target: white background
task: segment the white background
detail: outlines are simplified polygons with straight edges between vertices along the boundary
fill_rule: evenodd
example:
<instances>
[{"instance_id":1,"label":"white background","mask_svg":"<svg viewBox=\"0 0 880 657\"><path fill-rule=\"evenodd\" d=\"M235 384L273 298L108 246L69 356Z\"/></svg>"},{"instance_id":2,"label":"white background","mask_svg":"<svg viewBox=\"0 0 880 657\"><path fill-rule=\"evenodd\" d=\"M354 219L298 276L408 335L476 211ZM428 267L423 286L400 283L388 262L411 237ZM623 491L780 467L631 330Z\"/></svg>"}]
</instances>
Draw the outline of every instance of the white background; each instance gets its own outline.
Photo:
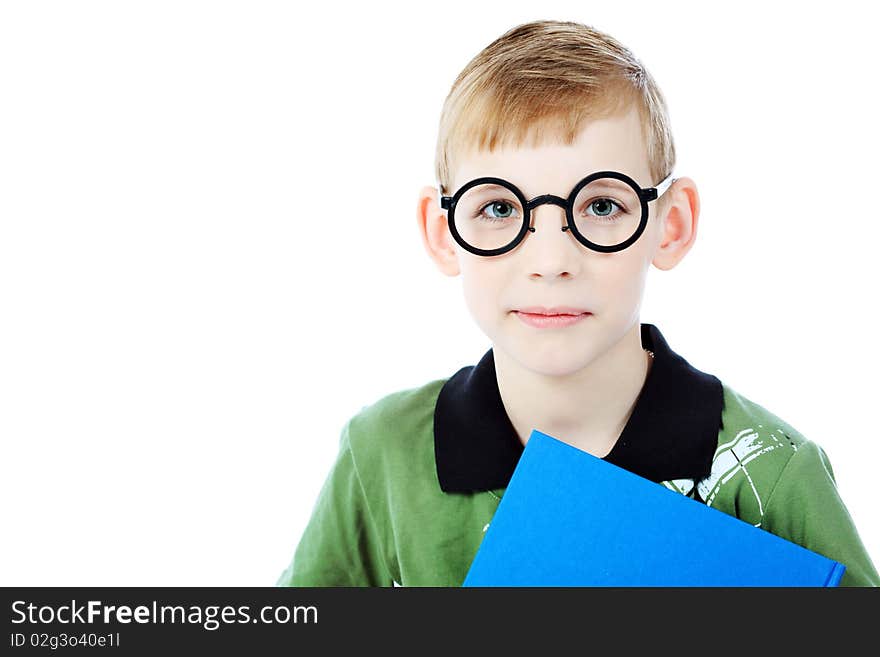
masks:
<instances>
[{"instance_id":1,"label":"white background","mask_svg":"<svg viewBox=\"0 0 880 657\"><path fill-rule=\"evenodd\" d=\"M828 452L844 499L876 564L880 564L878 401L877 279L878 219L877 35L868 13L858 3L536 2L431 3L153 2L4 2L0 8L0 530L0 585L271 585L288 563L337 449L341 426L360 408L395 390L419 385L476 362L490 345L465 308L458 280L440 275L423 251L415 215L418 189L434 182L433 161L440 107L457 73L481 48L515 24L545 18L581 21L610 33L632 49L656 78L668 102L679 156L676 173L696 180L702 204L697 244L676 270L651 272L641 320L659 325L673 349L787 421Z\"/></svg>"}]
</instances>

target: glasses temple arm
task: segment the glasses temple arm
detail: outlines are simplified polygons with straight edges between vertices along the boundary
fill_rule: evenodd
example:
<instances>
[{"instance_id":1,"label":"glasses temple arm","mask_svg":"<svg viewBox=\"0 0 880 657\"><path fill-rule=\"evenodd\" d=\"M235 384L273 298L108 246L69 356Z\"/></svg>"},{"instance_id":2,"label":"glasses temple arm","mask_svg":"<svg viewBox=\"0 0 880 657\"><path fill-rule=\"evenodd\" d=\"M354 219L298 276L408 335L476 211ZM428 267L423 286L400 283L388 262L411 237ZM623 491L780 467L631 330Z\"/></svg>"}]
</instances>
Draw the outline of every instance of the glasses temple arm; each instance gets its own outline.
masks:
<instances>
[{"instance_id":1,"label":"glasses temple arm","mask_svg":"<svg viewBox=\"0 0 880 657\"><path fill-rule=\"evenodd\" d=\"M655 188L657 192L657 198L663 195L662 194L666 192L671 185L678 178L673 178L673 174L671 172L665 179L658 184Z\"/></svg>"}]
</instances>

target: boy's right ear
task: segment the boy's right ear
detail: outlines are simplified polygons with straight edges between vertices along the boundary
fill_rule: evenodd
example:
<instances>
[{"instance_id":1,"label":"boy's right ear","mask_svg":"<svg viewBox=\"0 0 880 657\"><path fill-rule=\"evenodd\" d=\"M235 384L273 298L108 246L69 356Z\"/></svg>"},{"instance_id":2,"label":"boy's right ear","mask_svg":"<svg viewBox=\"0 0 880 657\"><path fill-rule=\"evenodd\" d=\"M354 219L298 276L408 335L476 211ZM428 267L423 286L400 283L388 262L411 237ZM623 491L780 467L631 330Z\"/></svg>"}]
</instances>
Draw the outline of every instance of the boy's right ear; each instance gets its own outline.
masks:
<instances>
[{"instance_id":1,"label":"boy's right ear","mask_svg":"<svg viewBox=\"0 0 880 657\"><path fill-rule=\"evenodd\" d=\"M445 211L440 208L438 201L438 188L430 186L426 186L420 191L417 208L417 221L422 240L426 250L441 272L449 276L457 276L460 272L458 257L453 239L449 231Z\"/></svg>"}]
</instances>

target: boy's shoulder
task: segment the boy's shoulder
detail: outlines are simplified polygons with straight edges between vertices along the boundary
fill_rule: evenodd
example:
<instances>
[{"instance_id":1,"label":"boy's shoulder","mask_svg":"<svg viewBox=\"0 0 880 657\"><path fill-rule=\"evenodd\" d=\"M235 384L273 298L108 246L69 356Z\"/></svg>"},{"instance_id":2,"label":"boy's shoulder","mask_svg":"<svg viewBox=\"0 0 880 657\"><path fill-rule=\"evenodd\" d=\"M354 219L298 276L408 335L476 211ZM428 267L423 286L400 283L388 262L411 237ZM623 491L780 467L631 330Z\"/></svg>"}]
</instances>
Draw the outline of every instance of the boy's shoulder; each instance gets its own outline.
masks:
<instances>
[{"instance_id":1,"label":"boy's shoulder","mask_svg":"<svg viewBox=\"0 0 880 657\"><path fill-rule=\"evenodd\" d=\"M737 515L759 526L769 498L794 455L800 450L810 458L821 458L830 472L830 467L821 448L780 417L722 381L723 395L723 407L717 445L710 474L698 483L697 489L702 499L710 506L733 504L737 505Z\"/></svg>"},{"instance_id":2,"label":"boy's shoulder","mask_svg":"<svg viewBox=\"0 0 880 657\"><path fill-rule=\"evenodd\" d=\"M746 396L728 384L722 381L722 385L724 401L722 415L722 428L720 444L724 437L734 432L739 433L747 425L752 428L756 425L763 428L769 427L786 434L795 446L799 446L807 440L797 429L774 413Z\"/></svg>"},{"instance_id":3,"label":"boy's shoulder","mask_svg":"<svg viewBox=\"0 0 880 657\"><path fill-rule=\"evenodd\" d=\"M349 446L356 461L365 468L386 467L400 467L404 465L401 461L404 457L415 458L419 449L433 456L433 420L437 398L448 377L431 380L421 385L397 390L387 394L363 407L347 421L345 432Z\"/></svg>"}]
</instances>

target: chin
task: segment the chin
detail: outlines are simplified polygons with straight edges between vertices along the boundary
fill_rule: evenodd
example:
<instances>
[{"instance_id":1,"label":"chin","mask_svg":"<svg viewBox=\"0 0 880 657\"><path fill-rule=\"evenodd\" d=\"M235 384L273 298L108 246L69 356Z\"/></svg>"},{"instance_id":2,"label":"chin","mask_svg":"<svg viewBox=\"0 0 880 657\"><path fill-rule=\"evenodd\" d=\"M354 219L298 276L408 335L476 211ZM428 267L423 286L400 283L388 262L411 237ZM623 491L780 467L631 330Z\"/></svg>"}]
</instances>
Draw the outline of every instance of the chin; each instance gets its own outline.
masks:
<instances>
[{"instance_id":1,"label":"chin","mask_svg":"<svg viewBox=\"0 0 880 657\"><path fill-rule=\"evenodd\" d=\"M592 359L583 357L579 354L575 354L570 351L557 357L545 356L538 354L530 356L531 365L530 369L538 373L548 376L559 377L563 377L575 374L589 365Z\"/></svg>"},{"instance_id":2,"label":"chin","mask_svg":"<svg viewBox=\"0 0 880 657\"><path fill-rule=\"evenodd\" d=\"M542 376L563 377L577 373L590 364L597 356L589 350L585 350L582 345L577 349L572 349L570 338L549 343L539 344L536 340L529 344L518 344L502 347L507 354L524 368Z\"/></svg>"}]
</instances>

